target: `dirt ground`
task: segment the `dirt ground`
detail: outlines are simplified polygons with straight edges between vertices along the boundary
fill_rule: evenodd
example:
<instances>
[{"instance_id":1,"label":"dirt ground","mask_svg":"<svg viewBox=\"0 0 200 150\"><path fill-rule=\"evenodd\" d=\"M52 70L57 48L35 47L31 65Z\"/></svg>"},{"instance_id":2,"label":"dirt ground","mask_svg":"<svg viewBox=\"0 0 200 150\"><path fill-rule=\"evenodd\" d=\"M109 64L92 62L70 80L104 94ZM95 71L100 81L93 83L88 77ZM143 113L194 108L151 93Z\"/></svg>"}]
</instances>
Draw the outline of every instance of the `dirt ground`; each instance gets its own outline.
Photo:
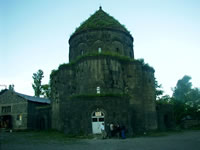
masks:
<instances>
[{"instance_id":1,"label":"dirt ground","mask_svg":"<svg viewBox=\"0 0 200 150\"><path fill-rule=\"evenodd\" d=\"M90 139L71 139L59 138L52 136L47 137L43 138L42 136L35 136L33 132L28 132L22 133L16 132L10 133L8 132L0 133L0 150L200 150L200 130L196 131L187 131L179 133L173 133L166 136L152 137L142 137L122 139L106 139L104 140L96 138Z\"/></svg>"}]
</instances>

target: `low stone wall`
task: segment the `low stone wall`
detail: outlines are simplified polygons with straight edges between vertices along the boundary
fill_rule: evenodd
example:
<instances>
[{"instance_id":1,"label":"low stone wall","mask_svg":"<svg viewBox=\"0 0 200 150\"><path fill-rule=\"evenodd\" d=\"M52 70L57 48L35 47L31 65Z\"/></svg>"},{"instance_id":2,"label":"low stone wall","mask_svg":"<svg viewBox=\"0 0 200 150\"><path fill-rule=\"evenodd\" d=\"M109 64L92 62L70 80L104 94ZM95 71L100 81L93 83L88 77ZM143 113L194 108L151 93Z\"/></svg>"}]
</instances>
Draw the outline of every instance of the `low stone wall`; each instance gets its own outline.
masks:
<instances>
[{"instance_id":1,"label":"low stone wall","mask_svg":"<svg viewBox=\"0 0 200 150\"><path fill-rule=\"evenodd\" d=\"M185 120L181 123L181 127L186 129L192 127L196 126L200 126L200 120Z\"/></svg>"}]
</instances>

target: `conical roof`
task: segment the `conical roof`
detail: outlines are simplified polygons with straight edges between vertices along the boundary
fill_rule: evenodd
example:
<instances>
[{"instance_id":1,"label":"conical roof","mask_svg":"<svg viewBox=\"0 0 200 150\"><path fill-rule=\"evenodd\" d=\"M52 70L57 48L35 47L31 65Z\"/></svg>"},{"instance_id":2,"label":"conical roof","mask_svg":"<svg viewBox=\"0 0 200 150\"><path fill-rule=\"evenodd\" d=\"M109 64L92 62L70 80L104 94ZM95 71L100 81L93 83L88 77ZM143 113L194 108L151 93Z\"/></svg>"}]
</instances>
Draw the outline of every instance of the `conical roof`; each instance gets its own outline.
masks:
<instances>
[{"instance_id":1,"label":"conical roof","mask_svg":"<svg viewBox=\"0 0 200 150\"><path fill-rule=\"evenodd\" d=\"M122 31L129 33L129 32L125 27L125 26L119 23L116 19L105 12L103 11L101 7L99 7L101 8L92 15L78 27L74 33L75 34L79 32L84 31L90 29L101 29L105 28L114 29Z\"/></svg>"}]
</instances>

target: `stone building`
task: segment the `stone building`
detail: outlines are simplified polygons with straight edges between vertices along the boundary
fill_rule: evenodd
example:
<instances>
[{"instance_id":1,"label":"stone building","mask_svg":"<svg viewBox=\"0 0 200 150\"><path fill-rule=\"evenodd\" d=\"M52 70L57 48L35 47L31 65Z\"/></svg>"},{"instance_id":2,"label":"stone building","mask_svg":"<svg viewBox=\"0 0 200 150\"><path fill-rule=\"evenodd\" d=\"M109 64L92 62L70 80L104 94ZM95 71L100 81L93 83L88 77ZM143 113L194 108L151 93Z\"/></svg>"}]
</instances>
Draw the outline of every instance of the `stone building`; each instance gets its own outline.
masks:
<instances>
[{"instance_id":1,"label":"stone building","mask_svg":"<svg viewBox=\"0 0 200 150\"><path fill-rule=\"evenodd\" d=\"M173 105L171 104L165 104L159 103L156 105L157 115L158 129L162 131L163 130L165 130L174 129L176 125L175 126L174 110Z\"/></svg>"},{"instance_id":2,"label":"stone building","mask_svg":"<svg viewBox=\"0 0 200 150\"><path fill-rule=\"evenodd\" d=\"M157 117L155 103L154 69L150 67L142 61L134 59L134 54L133 43L134 39L127 29L116 20L105 12L101 8L97 11L80 26L71 36L69 40L69 63L67 64L60 65L58 69L52 71L51 77L52 111L52 128L60 130L66 133L78 134L81 133L87 134L96 133L100 133L100 124L104 123L107 130L109 123L124 125L127 130L129 135L140 132L157 129Z\"/></svg>"},{"instance_id":3,"label":"stone building","mask_svg":"<svg viewBox=\"0 0 200 150\"><path fill-rule=\"evenodd\" d=\"M50 121L51 113L50 100L42 98L30 96L15 92L16 91L8 90L7 89L0 92L0 128L6 128L18 130L23 129L45 129L50 128L51 120Z\"/></svg>"}]
</instances>

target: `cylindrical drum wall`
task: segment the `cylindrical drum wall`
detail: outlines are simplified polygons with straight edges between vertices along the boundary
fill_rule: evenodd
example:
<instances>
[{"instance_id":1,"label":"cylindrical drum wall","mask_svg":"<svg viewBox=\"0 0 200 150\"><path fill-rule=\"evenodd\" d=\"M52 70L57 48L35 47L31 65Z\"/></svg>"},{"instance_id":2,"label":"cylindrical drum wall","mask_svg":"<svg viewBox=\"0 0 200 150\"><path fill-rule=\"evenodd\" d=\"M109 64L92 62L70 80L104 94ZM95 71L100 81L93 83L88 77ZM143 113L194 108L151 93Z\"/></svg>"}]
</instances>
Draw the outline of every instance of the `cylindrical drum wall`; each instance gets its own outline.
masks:
<instances>
[{"instance_id":1,"label":"cylindrical drum wall","mask_svg":"<svg viewBox=\"0 0 200 150\"><path fill-rule=\"evenodd\" d=\"M123 56L127 56L131 58L134 58L133 44L133 37L129 34L128 33L112 29L98 29L94 30L89 30L75 34L69 39L69 46L70 44L69 53L69 60L70 62L74 60L79 56L80 56L91 53L102 53L100 52L109 53L116 53Z\"/></svg>"}]
</instances>

